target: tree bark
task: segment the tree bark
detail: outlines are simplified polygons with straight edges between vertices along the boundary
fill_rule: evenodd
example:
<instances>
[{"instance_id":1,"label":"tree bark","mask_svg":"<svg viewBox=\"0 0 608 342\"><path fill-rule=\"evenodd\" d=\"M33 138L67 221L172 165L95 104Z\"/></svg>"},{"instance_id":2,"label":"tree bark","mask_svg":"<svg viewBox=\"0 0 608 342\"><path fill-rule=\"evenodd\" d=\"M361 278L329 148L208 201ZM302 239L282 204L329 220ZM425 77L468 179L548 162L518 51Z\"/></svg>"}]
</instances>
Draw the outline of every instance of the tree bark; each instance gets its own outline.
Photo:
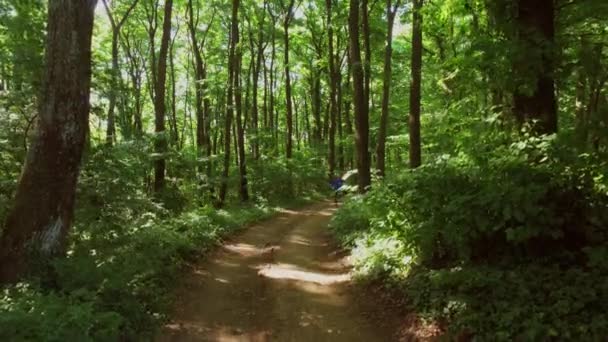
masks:
<instances>
[{"instance_id":1,"label":"tree bark","mask_svg":"<svg viewBox=\"0 0 608 342\"><path fill-rule=\"evenodd\" d=\"M225 125L224 134L224 165L220 189L219 200L218 206L221 207L224 205L228 188L228 181L231 158L230 147L231 147L232 121L234 106L233 100L234 92L235 71L237 67L236 47L239 40L238 25L239 0L232 0L232 12L229 55L228 70L228 82Z\"/></svg>"},{"instance_id":2,"label":"tree bark","mask_svg":"<svg viewBox=\"0 0 608 342\"><path fill-rule=\"evenodd\" d=\"M514 70L518 74L516 78L522 84L517 84L513 98L515 115L520 124L531 123L535 132L542 134L558 132L557 103L555 94L554 63L555 15L554 0L519 0L517 16L518 41L524 51L532 52L516 58ZM528 88L532 84L532 92L524 91L523 88ZM529 85L530 76L534 78ZM540 53L533 53L539 49Z\"/></svg>"},{"instance_id":3,"label":"tree bark","mask_svg":"<svg viewBox=\"0 0 608 342\"><path fill-rule=\"evenodd\" d=\"M361 0L361 25L362 31L363 45L365 53L364 68L364 88L365 102L368 107L370 106L371 70L371 43L370 45L371 34L369 22L369 15L370 9L368 5L368 0Z\"/></svg>"},{"instance_id":4,"label":"tree bark","mask_svg":"<svg viewBox=\"0 0 608 342\"><path fill-rule=\"evenodd\" d=\"M268 118L268 128L271 136L271 140L274 144L274 138L275 134L274 129L275 96L274 92L276 87L275 88L276 80L275 68L276 54L276 38L275 27L276 23L275 18L272 14L270 14L272 19L271 38L272 49L271 50L271 57L269 73L269 95Z\"/></svg>"},{"instance_id":5,"label":"tree bark","mask_svg":"<svg viewBox=\"0 0 608 342\"><path fill-rule=\"evenodd\" d=\"M262 112L263 118L263 124L264 132L268 127L268 104L269 90L268 69L266 66L266 57L263 57L263 63L262 63L264 83L263 100Z\"/></svg>"},{"instance_id":6,"label":"tree bark","mask_svg":"<svg viewBox=\"0 0 608 342\"><path fill-rule=\"evenodd\" d=\"M382 100L382 108L376 153L376 166L381 177L385 177L385 166L386 140L389 117L390 93L392 74L392 40L394 21L398 8L400 4L400 0L396 0L394 5L391 0L387 0L386 3L387 27L386 44L385 48L384 65L383 95Z\"/></svg>"},{"instance_id":7,"label":"tree bark","mask_svg":"<svg viewBox=\"0 0 608 342\"><path fill-rule=\"evenodd\" d=\"M416 168L421 165L421 141L420 126L421 104L421 84L422 62L422 12L423 0L413 0L413 15L412 42L411 69L410 104L409 127L409 137L410 143L409 154L410 168Z\"/></svg>"},{"instance_id":8,"label":"tree bark","mask_svg":"<svg viewBox=\"0 0 608 342\"><path fill-rule=\"evenodd\" d=\"M188 22L189 34L194 58L195 72L195 105L196 127L196 143L198 155L201 156L206 152L207 162L206 176L208 181L212 178L213 165L211 160L212 152L210 133L210 101L206 96L208 88L207 83L207 70L203 58L203 51L207 35L215 17L215 11L212 15L210 22L203 34L201 43L200 44L196 32L198 24L198 16L196 22L195 19L193 0L188 0L188 9L189 15ZM209 190L213 192L213 187L209 186ZM202 166L200 171L202 174Z\"/></svg>"},{"instance_id":9,"label":"tree bark","mask_svg":"<svg viewBox=\"0 0 608 342\"><path fill-rule=\"evenodd\" d=\"M312 85L312 107L314 122L314 140L316 144L320 144L322 141L322 136L323 124L321 118L321 110L322 106L321 99L321 79L319 73L315 70L311 70Z\"/></svg>"},{"instance_id":10,"label":"tree bark","mask_svg":"<svg viewBox=\"0 0 608 342\"><path fill-rule=\"evenodd\" d=\"M133 128L136 138L141 138L143 134L143 130L142 109L143 105L142 100L142 76L144 72L144 67L145 63L141 55L141 42L137 41L132 43L129 38L129 35L125 35L122 40L129 63L129 74L133 89L135 100L134 98Z\"/></svg>"},{"instance_id":11,"label":"tree bark","mask_svg":"<svg viewBox=\"0 0 608 342\"><path fill-rule=\"evenodd\" d=\"M75 193L83 149L85 144L90 106L89 100L91 80L91 41L96 0L50 0L48 6L48 19L46 49L46 72L40 97L38 131L27 156L17 189L13 206L8 214L0 244L0 282L14 282L30 270L35 257L45 262L51 257L65 253L67 235L72 223Z\"/></svg>"},{"instance_id":12,"label":"tree bark","mask_svg":"<svg viewBox=\"0 0 608 342\"><path fill-rule=\"evenodd\" d=\"M165 174L166 164L165 155L167 151L167 141L165 124L166 110L165 100L167 59L171 34L171 23L173 0L166 0L165 5L164 12L163 31L161 41L161 45L159 53L155 90L154 108L155 112L155 131L156 135L154 144L157 157L155 161L154 192L159 193L164 189L165 183Z\"/></svg>"},{"instance_id":13,"label":"tree bark","mask_svg":"<svg viewBox=\"0 0 608 342\"><path fill-rule=\"evenodd\" d=\"M179 26L171 43L169 51L169 64L171 84L171 115L169 123L170 129L170 141L173 146L179 147L179 138L177 118L176 93L176 75L174 55L174 50L175 40L179 31Z\"/></svg>"},{"instance_id":14,"label":"tree bark","mask_svg":"<svg viewBox=\"0 0 608 342\"><path fill-rule=\"evenodd\" d=\"M286 158L288 159L292 158L293 150L293 111L292 96L291 81L289 59L289 45L290 41L289 34L289 28L293 14L293 8L296 0L291 0L288 6L285 10L285 16L283 24L284 26L284 61L285 79L286 101L286 123L287 127L286 146Z\"/></svg>"},{"instance_id":15,"label":"tree bark","mask_svg":"<svg viewBox=\"0 0 608 342\"><path fill-rule=\"evenodd\" d=\"M253 135L252 144L253 158L257 160L260 154L259 149L259 115L258 96L259 78L262 65L262 61L265 49L264 36L264 19L263 17L259 24L258 30L257 49L257 56L254 56L254 51L252 48L252 55L255 59L253 74L252 105L252 125Z\"/></svg>"},{"instance_id":16,"label":"tree bark","mask_svg":"<svg viewBox=\"0 0 608 342\"><path fill-rule=\"evenodd\" d=\"M338 142L337 146L338 150L337 153L338 165L338 169L343 171L345 168L344 150L343 139L343 119L342 121L343 105L342 77L340 70L338 70L337 89L337 118L338 138Z\"/></svg>"},{"instance_id":17,"label":"tree bark","mask_svg":"<svg viewBox=\"0 0 608 342\"><path fill-rule=\"evenodd\" d=\"M115 109L118 95L120 90L118 88L120 74L119 69L119 38L122 27L137 4L139 0L135 0L127 10L118 23L116 21L110 8L106 0L102 0L105 9L111 24L112 34L112 46L111 51L112 61L110 85L109 103L106 132L106 144L112 146L116 138L115 117Z\"/></svg>"},{"instance_id":18,"label":"tree bark","mask_svg":"<svg viewBox=\"0 0 608 342\"><path fill-rule=\"evenodd\" d=\"M359 37L359 0L350 0L349 18L348 20L350 44L350 52L349 56L353 81L353 99L355 110L355 141L357 152L358 185L360 193L366 192L371 183L370 166L370 155L368 150L369 140L369 109L368 105L365 101L365 86L364 69L362 64Z\"/></svg>"},{"instance_id":19,"label":"tree bark","mask_svg":"<svg viewBox=\"0 0 608 342\"><path fill-rule=\"evenodd\" d=\"M109 100L109 105L107 117L106 140L106 144L111 147L116 138L115 117L115 112L118 83L117 79L119 70L118 59L118 32L116 28L113 28L112 41L112 61L111 78L110 87L111 85Z\"/></svg>"},{"instance_id":20,"label":"tree bark","mask_svg":"<svg viewBox=\"0 0 608 342\"><path fill-rule=\"evenodd\" d=\"M585 68L581 66L578 69L576 74L575 101L575 116L576 120L575 127L577 133L577 137L581 147L586 148L588 137L589 120L585 104L587 96L588 82ZM587 47L587 42L585 37L581 37L581 43L579 57L581 61Z\"/></svg>"},{"instance_id":21,"label":"tree bark","mask_svg":"<svg viewBox=\"0 0 608 342\"><path fill-rule=\"evenodd\" d=\"M337 75L334 52L334 41L332 21L332 0L326 0L326 5L328 44L328 72L329 76L330 98L329 104L330 108L329 137L328 155L329 173L330 178L334 177L336 166L336 145L335 143L337 114Z\"/></svg>"},{"instance_id":22,"label":"tree bark","mask_svg":"<svg viewBox=\"0 0 608 342\"><path fill-rule=\"evenodd\" d=\"M245 139L245 125L243 121L242 90L241 72L242 66L242 49L239 45L239 34L238 15L237 17L237 25L232 27L236 29L236 40L235 44L237 48L235 57L236 59L234 74L235 98L237 141L238 162L239 174L239 195L242 202L249 201L246 160Z\"/></svg>"}]
</instances>

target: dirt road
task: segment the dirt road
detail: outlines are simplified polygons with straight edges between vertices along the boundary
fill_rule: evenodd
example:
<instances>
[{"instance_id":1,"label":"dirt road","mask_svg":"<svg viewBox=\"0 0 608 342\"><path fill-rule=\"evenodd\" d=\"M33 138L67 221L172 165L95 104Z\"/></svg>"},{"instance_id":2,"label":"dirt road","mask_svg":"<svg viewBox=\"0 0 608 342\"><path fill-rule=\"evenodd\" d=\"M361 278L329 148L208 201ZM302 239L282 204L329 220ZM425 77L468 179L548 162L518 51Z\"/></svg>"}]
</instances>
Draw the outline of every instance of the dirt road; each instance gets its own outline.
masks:
<instances>
[{"instance_id":1,"label":"dirt road","mask_svg":"<svg viewBox=\"0 0 608 342\"><path fill-rule=\"evenodd\" d=\"M308 341L316 342L331 341L392 341L392 330L382 326L380 320L353 300L355 293L351 285L347 257L340 253L327 232L327 225L335 209L332 203L327 202L311 206L303 210L282 212L279 216L251 227L228 243L206 261L195 268L179 288L172 321L164 327L157 341Z\"/></svg>"}]
</instances>

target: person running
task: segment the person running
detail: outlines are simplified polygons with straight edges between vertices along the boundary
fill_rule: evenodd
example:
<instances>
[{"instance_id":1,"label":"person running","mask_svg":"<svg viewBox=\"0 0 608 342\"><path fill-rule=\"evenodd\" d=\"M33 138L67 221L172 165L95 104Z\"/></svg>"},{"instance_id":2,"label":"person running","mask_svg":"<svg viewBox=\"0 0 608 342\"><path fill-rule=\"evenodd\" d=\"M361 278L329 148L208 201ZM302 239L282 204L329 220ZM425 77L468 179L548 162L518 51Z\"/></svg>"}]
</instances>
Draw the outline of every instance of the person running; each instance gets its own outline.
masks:
<instances>
[{"instance_id":1,"label":"person running","mask_svg":"<svg viewBox=\"0 0 608 342\"><path fill-rule=\"evenodd\" d=\"M330 185L334 192L334 200L337 205L338 202L338 198L339 192L342 187L344 183L343 179L341 177L333 176L330 181Z\"/></svg>"}]
</instances>

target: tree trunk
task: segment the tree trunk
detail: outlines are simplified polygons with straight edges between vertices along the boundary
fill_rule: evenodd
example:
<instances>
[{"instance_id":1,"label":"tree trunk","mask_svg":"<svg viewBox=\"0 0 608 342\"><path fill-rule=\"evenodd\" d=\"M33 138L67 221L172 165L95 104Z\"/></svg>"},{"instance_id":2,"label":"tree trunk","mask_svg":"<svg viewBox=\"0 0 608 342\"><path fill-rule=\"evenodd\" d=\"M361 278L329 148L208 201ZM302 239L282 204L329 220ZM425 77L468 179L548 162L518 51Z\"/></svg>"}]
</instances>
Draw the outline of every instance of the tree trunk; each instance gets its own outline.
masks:
<instances>
[{"instance_id":1,"label":"tree trunk","mask_svg":"<svg viewBox=\"0 0 608 342\"><path fill-rule=\"evenodd\" d=\"M263 42L264 36L263 31L264 33L263 21L261 21L258 36L257 56L255 58L255 63L253 73L252 105L252 125L253 135L252 144L253 158L257 160L259 157L259 117L258 94L258 87L260 71L262 66L262 61L265 48ZM252 56L254 51L252 49Z\"/></svg>"},{"instance_id":2,"label":"tree trunk","mask_svg":"<svg viewBox=\"0 0 608 342\"><path fill-rule=\"evenodd\" d=\"M364 48L365 52L364 71L364 88L365 102L368 107L370 106L370 99L371 77L371 46L370 41L371 35L369 21L369 11L368 0L361 0L361 23L363 43Z\"/></svg>"},{"instance_id":3,"label":"tree trunk","mask_svg":"<svg viewBox=\"0 0 608 342\"><path fill-rule=\"evenodd\" d=\"M267 58L263 57L264 60L262 65L263 69L264 86L263 101L262 113L263 117L263 127L265 131L268 127L268 104L269 88L268 73L268 69L266 66L266 59Z\"/></svg>"},{"instance_id":4,"label":"tree trunk","mask_svg":"<svg viewBox=\"0 0 608 342\"><path fill-rule=\"evenodd\" d=\"M309 148L313 146L312 138L312 134L310 120L310 113L306 95L303 99L304 111L305 131L306 131L307 141Z\"/></svg>"},{"instance_id":5,"label":"tree trunk","mask_svg":"<svg viewBox=\"0 0 608 342\"><path fill-rule=\"evenodd\" d=\"M271 41L272 45L271 57L269 75L270 82L269 87L269 109L268 107L269 120L268 127L271 134L271 140L274 144L274 124L275 100L275 96L274 92L276 88L275 86L276 82L275 66L276 56L276 46L274 25L274 21L273 21Z\"/></svg>"},{"instance_id":6,"label":"tree trunk","mask_svg":"<svg viewBox=\"0 0 608 342\"><path fill-rule=\"evenodd\" d=\"M586 148L588 137L588 118L585 103L587 96L587 79L582 67L577 72L576 86L575 97L575 114L576 122L575 126L577 134L577 137L581 147Z\"/></svg>"},{"instance_id":7,"label":"tree trunk","mask_svg":"<svg viewBox=\"0 0 608 342\"><path fill-rule=\"evenodd\" d=\"M286 101L286 123L287 127L286 146L286 158L288 159L292 158L293 151L293 113L292 96L291 81L289 59L289 28L292 17L293 6L295 1L291 0L289 5L286 10L284 21L284 59L285 79Z\"/></svg>"},{"instance_id":8,"label":"tree trunk","mask_svg":"<svg viewBox=\"0 0 608 342\"><path fill-rule=\"evenodd\" d=\"M170 76L171 82L171 108L170 131L170 141L173 146L179 147L179 139L177 119L176 94L176 76L174 56L174 50L175 38L178 36L176 31L176 35L171 43L170 47L169 56Z\"/></svg>"},{"instance_id":9,"label":"tree trunk","mask_svg":"<svg viewBox=\"0 0 608 342\"><path fill-rule=\"evenodd\" d=\"M554 64L555 12L553 0L519 0L517 17L518 41L523 51L534 51L541 49L540 54L533 52L520 57L515 62L514 71L519 74L515 79L528 80L533 77L532 84L516 84L515 92L513 97L515 114L520 124L527 123L533 123L534 131L541 134L547 134L557 132L558 127L557 110L557 103L555 93L555 84L553 72ZM522 88L528 88L532 85L532 93L522 90Z\"/></svg>"},{"instance_id":10,"label":"tree trunk","mask_svg":"<svg viewBox=\"0 0 608 342\"><path fill-rule=\"evenodd\" d=\"M384 64L383 96L382 99L382 108L376 153L376 166L381 177L385 177L385 166L386 140L389 116L390 92L392 73L392 40L394 21L400 2L400 0L396 0L395 4L392 6L392 0L387 0L386 3L387 25L387 29Z\"/></svg>"},{"instance_id":11,"label":"tree trunk","mask_svg":"<svg viewBox=\"0 0 608 342\"><path fill-rule=\"evenodd\" d=\"M332 0L326 0L328 47L328 71L329 77L330 97L329 102L330 110L329 135L328 144L329 142L328 150L329 154L328 159L330 179L334 177L336 166L336 146L335 142L336 128L337 104L337 73L335 63L332 18Z\"/></svg>"},{"instance_id":12,"label":"tree trunk","mask_svg":"<svg viewBox=\"0 0 608 342\"><path fill-rule=\"evenodd\" d=\"M115 115L116 99L118 91L118 83L117 79L119 74L118 53L118 38L119 32L117 28L113 28L112 39L112 60L111 77L110 86L111 86L109 98L109 105L107 117L106 140L106 144L111 147L116 138L115 136L116 132L115 123Z\"/></svg>"},{"instance_id":13,"label":"tree trunk","mask_svg":"<svg viewBox=\"0 0 608 342\"><path fill-rule=\"evenodd\" d=\"M342 78L341 71L342 70L338 69L337 90L337 117L338 139L338 153L337 151L338 166L339 170L344 171L345 167L344 153L343 136L343 121L342 123L343 103Z\"/></svg>"},{"instance_id":14,"label":"tree trunk","mask_svg":"<svg viewBox=\"0 0 608 342\"><path fill-rule=\"evenodd\" d=\"M102 0L111 25L112 32L111 65L110 86L109 103L106 132L106 144L112 146L116 138L115 109L118 95L120 90L118 88L120 75L119 66L119 42L120 32L123 26L130 14L137 4L139 0L135 0L128 9L120 21L116 22L107 0Z\"/></svg>"},{"instance_id":15,"label":"tree trunk","mask_svg":"<svg viewBox=\"0 0 608 342\"><path fill-rule=\"evenodd\" d=\"M366 192L371 183L370 166L370 155L368 150L369 140L369 109L368 105L365 101L365 86L364 69L362 64L359 37L359 0L350 0L349 18L348 20L350 44L350 62L353 80L353 99L355 110L355 141L357 152L357 156L358 184L360 192Z\"/></svg>"},{"instance_id":16,"label":"tree trunk","mask_svg":"<svg viewBox=\"0 0 608 342\"><path fill-rule=\"evenodd\" d=\"M224 133L224 166L221 183L218 206L223 206L227 195L229 171L231 159L230 151L231 143L231 126L234 107L233 100L235 80L235 71L237 68L236 46L239 40L238 25L238 20L239 0L232 0L231 38L230 39L228 71L228 87L227 94L225 126Z\"/></svg>"},{"instance_id":17,"label":"tree trunk","mask_svg":"<svg viewBox=\"0 0 608 342\"><path fill-rule=\"evenodd\" d=\"M416 168L421 165L421 141L420 126L421 104L421 83L422 61L422 12L423 0L413 0L414 5L413 10L412 44L411 67L410 105L409 126L409 133L410 145L409 152L410 168Z\"/></svg>"},{"instance_id":18,"label":"tree trunk","mask_svg":"<svg viewBox=\"0 0 608 342\"><path fill-rule=\"evenodd\" d=\"M316 144L320 144L322 141L322 130L323 124L321 118L321 110L322 106L321 99L321 83L320 76L316 70L311 70L312 84L312 107L315 126L314 131L314 139Z\"/></svg>"},{"instance_id":19,"label":"tree trunk","mask_svg":"<svg viewBox=\"0 0 608 342\"><path fill-rule=\"evenodd\" d=\"M209 119L209 99L205 98L207 88L206 81L207 72L203 61L202 48L199 44L198 39L196 34L197 26L194 20L194 13L193 0L188 0L188 7L189 17L188 24L191 44L194 58L195 72L195 106L196 128L196 143L198 156L202 156L204 150L208 159L207 164L207 179L211 179L212 168L211 159L211 147L209 127L210 120Z\"/></svg>"},{"instance_id":20,"label":"tree trunk","mask_svg":"<svg viewBox=\"0 0 608 342\"><path fill-rule=\"evenodd\" d=\"M300 124L299 120L300 118L298 112L298 106L299 108L297 97L294 100L294 121L295 125L294 130L295 128L295 134L296 148L299 152L301 150L300 131Z\"/></svg>"},{"instance_id":21,"label":"tree trunk","mask_svg":"<svg viewBox=\"0 0 608 342\"><path fill-rule=\"evenodd\" d=\"M245 202L249 200L248 186L247 181L246 154L245 145L245 125L243 121L242 90L241 74L242 62L242 49L239 45L238 18L237 16L237 25L235 26L237 31L235 36L237 40L235 44L237 47L235 68L234 72L235 98L237 141L238 162L239 174L239 193L241 201Z\"/></svg>"},{"instance_id":22,"label":"tree trunk","mask_svg":"<svg viewBox=\"0 0 608 342\"><path fill-rule=\"evenodd\" d=\"M155 166L154 189L155 193L159 193L164 189L165 183L165 173L166 165L165 154L167 151L167 141L165 123L166 110L165 101L167 58L169 47L169 42L171 35L171 23L173 0L166 0L165 4L164 13L163 30L159 55L157 73L156 77L154 105L155 115L155 151L157 155L155 162Z\"/></svg>"},{"instance_id":23,"label":"tree trunk","mask_svg":"<svg viewBox=\"0 0 608 342\"><path fill-rule=\"evenodd\" d=\"M49 0L46 50L46 72L40 97L38 131L27 156L17 189L13 206L9 212L0 242L0 282L14 282L29 271L32 264L38 261L47 262L48 258L65 252L67 234L72 225L75 193L82 153L85 144L90 106L89 101L91 78L91 41L96 0Z\"/></svg>"},{"instance_id":24,"label":"tree trunk","mask_svg":"<svg viewBox=\"0 0 608 342\"><path fill-rule=\"evenodd\" d=\"M354 132L353 125L351 118L351 113L350 115L352 105L351 100L352 102L352 94L350 94L351 101L347 97L344 106L344 117L345 127L348 134L354 136ZM348 159L349 169L354 169L354 155L356 152L349 145L348 152L348 156L349 155ZM345 87L345 90L351 89L351 81L352 69L349 62L349 64L347 67L347 75ZM350 61L350 52L348 52L348 57ZM350 50L350 46L348 49Z\"/></svg>"},{"instance_id":25,"label":"tree trunk","mask_svg":"<svg viewBox=\"0 0 608 342\"><path fill-rule=\"evenodd\" d=\"M138 42L131 43L128 35L122 39L127 57L129 61L129 76L132 84L134 96L134 114L133 128L136 138L141 138L143 134L142 109L143 106L142 101L142 85L143 63L141 56L140 50L131 44L138 44Z\"/></svg>"}]
</instances>

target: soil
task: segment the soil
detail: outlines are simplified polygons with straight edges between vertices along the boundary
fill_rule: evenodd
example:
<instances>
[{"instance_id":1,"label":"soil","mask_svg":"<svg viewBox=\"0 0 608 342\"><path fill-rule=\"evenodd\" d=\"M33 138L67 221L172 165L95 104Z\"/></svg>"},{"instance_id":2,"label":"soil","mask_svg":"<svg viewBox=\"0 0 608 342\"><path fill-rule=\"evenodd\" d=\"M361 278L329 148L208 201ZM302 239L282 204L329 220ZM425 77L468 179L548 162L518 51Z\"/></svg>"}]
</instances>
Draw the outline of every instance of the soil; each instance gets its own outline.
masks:
<instances>
[{"instance_id":1,"label":"soil","mask_svg":"<svg viewBox=\"0 0 608 342\"><path fill-rule=\"evenodd\" d=\"M332 202L324 202L299 210L284 210L276 217L250 227L241 234L225 244L205 261L194 267L191 273L179 283L171 321L164 326L156 341L296 341L331 342L417 340L403 337L403 327L399 327L400 314L385 306L375 291L368 291L352 284L348 254L340 249L331 238L327 229L328 222L337 208Z\"/></svg>"}]
</instances>

